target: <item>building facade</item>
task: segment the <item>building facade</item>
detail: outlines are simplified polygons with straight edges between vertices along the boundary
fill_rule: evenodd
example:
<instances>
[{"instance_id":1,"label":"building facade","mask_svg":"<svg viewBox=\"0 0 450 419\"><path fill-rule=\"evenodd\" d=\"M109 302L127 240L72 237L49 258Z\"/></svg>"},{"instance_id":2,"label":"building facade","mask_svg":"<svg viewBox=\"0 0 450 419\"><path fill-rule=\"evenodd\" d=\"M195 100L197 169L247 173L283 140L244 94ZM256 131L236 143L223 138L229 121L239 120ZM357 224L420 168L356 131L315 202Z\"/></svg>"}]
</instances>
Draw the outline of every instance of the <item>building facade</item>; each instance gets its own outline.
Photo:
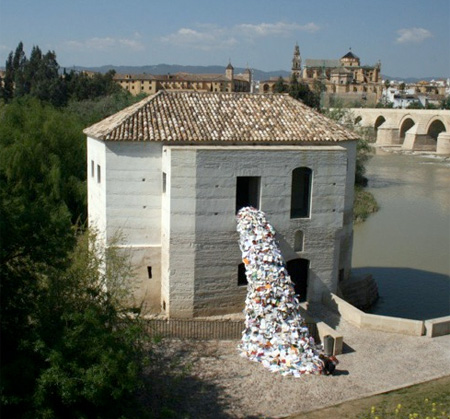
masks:
<instances>
[{"instance_id":1,"label":"building facade","mask_svg":"<svg viewBox=\"0 0 450 419\"><path fill-rule=\"evenodd\" d=\"M287 95L259 95L243 93L160 92L86 129L88 148L88 200L89 224L97 228L105 246L120 230L122 239L117 246L129 254L136 269L137 296L150 312L161 312L168 316L184 318L233 313L243 310L247 290L236 229L235 214L239 208L249 205L262 209L274 227L291 276L297 288L302 290L301 300L320 301L324 292L336 292L339 280L348 277L351 269L353 192L357 136Z\"/></svg>"},{"instance_id":2,"label":"building facade","mask_svg":"<svg viewBox=\"0 0 450 419\"><path fill-rule=\"evenodd\" d=\"M233 66L229 63L225 70L225 74L203 74L181 73L163 75L141 74L116 74L113 79L124 89L135 95L143 93L148 95L153 94L161 90L173 91L190 90L202 92L251 92L252 76L251 70L247 68L244 73L235 75Z\"/></svg>"},{"instance_id":3,"label":"building facade","mask_svg":"<svg viewBox=\"0 0 450 419\"><path fill-rule=\"evenodd\" d=\"M360 59L350 51L338 60L332 59L306 59L303 66L301 66L302 61L299 47L297 43L294 50L291 73L301 83L307 84L312 91L322 92L324 105L327 106L332 102L338 100L345 102L355 102L360 101L361 103L374 104L380 99L383 91L383 86L381 76L381 63L371 66L367 66L361 65ZM272 79L260 82L260 92L264 93L273 92L277 79ZM288 84L291 80L286 78L285 83Z\"/></svg>"}]
</instances>

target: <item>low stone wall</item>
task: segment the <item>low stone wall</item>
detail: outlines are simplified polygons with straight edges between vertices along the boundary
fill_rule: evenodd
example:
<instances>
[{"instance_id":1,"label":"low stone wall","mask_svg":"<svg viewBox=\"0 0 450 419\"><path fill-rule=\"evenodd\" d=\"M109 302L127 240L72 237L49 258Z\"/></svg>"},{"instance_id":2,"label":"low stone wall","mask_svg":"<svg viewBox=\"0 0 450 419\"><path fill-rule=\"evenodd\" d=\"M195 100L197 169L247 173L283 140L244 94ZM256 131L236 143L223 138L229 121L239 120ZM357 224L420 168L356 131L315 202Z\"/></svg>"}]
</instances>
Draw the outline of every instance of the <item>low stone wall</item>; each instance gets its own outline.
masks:
<instances>
[{"instance_id":1,"label":"low stone wall","mask_svg":"<svg viewBox=\"0 0 450 419\"><path fill-rule=\"evenodd\" d=\"M205 340L236 340L241 339L245 326L244 321L236 320L215 320L175 319L152 318L147 320L147 331L151 337L181 338ZM307 321L306 324L309 330L310 334L317 342L321 342L316 323Z\"/></svg>"},{"instance_id":2,"label":"low stone wall","mask_svg":"<svg viewBox=\"0 0 450 419\"><path fill-rule=\"evenodd\" d=\"M340 313L343 318L350 323L360 328L364 328L381 331L416 336L420 336L424 335L425 329L423 321L406 319L401 318L377 315L366 313L358 309L336 295L331 293L323 296L323 304Z\"/></svg>"},{"instance_id":3,"label":"low stone wall","mask_svg":"<svg viewBox=\"0 0 450 419\"><path fill-rule=\"evenodd\" d=\"M446 317L437 318L425 321L426 336L430 337L434 337L446 335L450 334L450 316L444 316Z\"/></svg>"}]
</instances>

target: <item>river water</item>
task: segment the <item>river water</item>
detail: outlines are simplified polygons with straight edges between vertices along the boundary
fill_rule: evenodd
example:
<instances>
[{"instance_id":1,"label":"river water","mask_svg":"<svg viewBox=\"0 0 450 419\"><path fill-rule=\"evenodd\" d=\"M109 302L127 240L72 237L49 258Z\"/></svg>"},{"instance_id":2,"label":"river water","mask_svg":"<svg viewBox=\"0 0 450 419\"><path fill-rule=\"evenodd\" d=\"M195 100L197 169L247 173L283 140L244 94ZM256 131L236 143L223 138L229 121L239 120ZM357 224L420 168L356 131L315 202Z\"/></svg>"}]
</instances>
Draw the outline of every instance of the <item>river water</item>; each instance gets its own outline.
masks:
<instances>
[{"instance_id":1,"label":"river water","mask_svg":"<svg viewBox=\"0 0 450 419\"><path fill-rule=\"evenodd\" d=\"M378 212L370 216L366 222L354 226L353 271L356 275L371 273L378 283L380 298L370 311L371 313L422 320L450 315L450 160L416 155L403 155L384 152L378 149L376 154L366 165L369 182L368 190L372 192L381 208Z\"/></svg>"}]
</instances>

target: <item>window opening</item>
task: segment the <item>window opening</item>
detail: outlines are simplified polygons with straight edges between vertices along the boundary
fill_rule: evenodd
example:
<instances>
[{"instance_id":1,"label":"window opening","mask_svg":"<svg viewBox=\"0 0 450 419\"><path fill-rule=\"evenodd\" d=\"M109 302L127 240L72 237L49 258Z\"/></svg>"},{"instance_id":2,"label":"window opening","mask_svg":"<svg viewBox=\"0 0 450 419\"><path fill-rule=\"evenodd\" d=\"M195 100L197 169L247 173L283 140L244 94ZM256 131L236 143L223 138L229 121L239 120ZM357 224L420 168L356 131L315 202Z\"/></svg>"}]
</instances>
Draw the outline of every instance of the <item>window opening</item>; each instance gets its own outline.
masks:
<instances>
[{"instance_id":1,"label":"window opening","mask_svg":"<svg viewBox=\"0 0 450 419\"><path fill-rule=\"evenodd\" d=\"M258 210L260 201L260 177L237 177L236 190L236 212L242 208L248 206L256 207Z\"/></svg>"},{"instance_id":2,"label":"window opening","mask_svg":"<svg viewBox=\"0 0 450 419\"><path fill-rule=\"evenodd\" d=\"M148 278L151 279L152 279L152 268L151 266L147 266Z\"/></svg>"},{"instance_id":3,"label":"window opening","mask_svg":"<svg viewBox=\"0 0 450 419\"><path fill-rule=\"evenodd\" d=\"M100 183L101 181L101 169L100 165L97 165L97 182Z\"/></svg>"},{"instance_id":4,"label":"window opening","mask_svg":"<svg viewBox=\"0 0 450 419\"><path fill-rule=\"evenodd\" d=\"M245 265L246 264L242 263L238 265L238 286L244 286L248 284L246 273Z\"/></svg>"},{"instance_id":5,"label":"window opening","mask_svg":"<svg viewBox=\"0 0 450 419\"><path fill-rule=\"evenodd\" d=\"M91 160L91 177L94 177L95 173L95 164L93 160Z\"/></svg>"},{"instance_id":6,"label":"window opening","mask_svg":"<svg viewBox=\"0 0 450 419\"><path fill-rule=\"evenodd\" d=\"M299 295L299 302L303 302L306 301L307 293L308 282L309 260L305 259L298 258L287 262L286 267L289 274L294 285L295 293Z\"/></svg>"},{"instance_id":7,"label":"window opening","mask_svg":"<svg viewBox=\"0 0 450 419\"><path fill-rule=\"evenodd\" d=\"M162 177L162 192L165 193L166 193L167 176L165 172L163 172Z\"/></svg>"},{"instance_id":8,"label":"window opening","mask_svg":"<svg viewBox=\"0 0 450 419\"><path fill-rule=\"evenodd\" d=\"M305 167L297 168L292 172L291 204L291 218L306 218L310 216L311 185L312 175L312 170Z\"/></svg>"}]
</instances>

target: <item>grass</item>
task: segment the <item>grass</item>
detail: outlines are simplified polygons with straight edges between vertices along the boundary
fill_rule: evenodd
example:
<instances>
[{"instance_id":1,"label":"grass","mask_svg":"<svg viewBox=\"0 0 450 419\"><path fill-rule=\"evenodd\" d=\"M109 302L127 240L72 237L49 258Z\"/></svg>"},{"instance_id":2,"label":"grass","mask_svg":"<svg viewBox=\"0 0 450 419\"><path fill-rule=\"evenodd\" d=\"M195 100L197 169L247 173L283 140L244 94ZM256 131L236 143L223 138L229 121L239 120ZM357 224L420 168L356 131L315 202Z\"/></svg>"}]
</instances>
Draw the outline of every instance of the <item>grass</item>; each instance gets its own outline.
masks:
<instances>
[{"instance_id":1,"label":"grass","mask_svg":"<svg viewBox=\"0 0 450 419\"><path fill-rule=\"evenodd\" d=\"M430 381L398 390L370 397L347 402L331 407L297 415L291 416L291 419L327 419L331 418L366 419L382 419L391 418L414 419L450 419L450 375L439 379Z\"/></svg>"},{"instance_id":2,"label":"grass","mask_svg":"<svg viewBox=\"0 0 450 419\"><path fill-rule=\"evenodd\" d=\"M356 186L355 187L354 212L354 224L359 223L365 221L369 215L378 211L379 207L373 195L362 187Z\"/></svg>"}]
</instances>

